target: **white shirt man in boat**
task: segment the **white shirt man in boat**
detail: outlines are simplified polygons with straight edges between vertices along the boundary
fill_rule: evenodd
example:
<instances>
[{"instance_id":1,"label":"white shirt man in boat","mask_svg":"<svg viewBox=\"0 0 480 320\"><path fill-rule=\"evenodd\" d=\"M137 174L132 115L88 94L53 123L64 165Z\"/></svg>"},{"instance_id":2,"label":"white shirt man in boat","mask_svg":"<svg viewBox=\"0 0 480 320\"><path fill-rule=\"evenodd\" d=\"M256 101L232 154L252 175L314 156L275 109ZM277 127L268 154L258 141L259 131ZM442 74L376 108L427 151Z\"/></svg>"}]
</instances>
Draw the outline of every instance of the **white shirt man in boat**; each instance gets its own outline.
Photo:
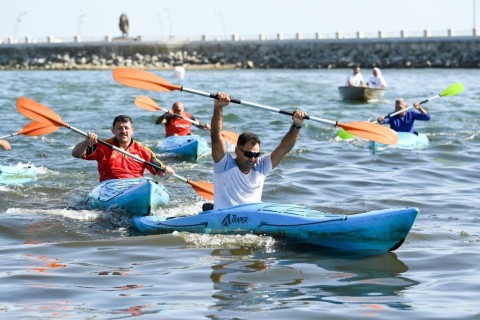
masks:
<instances>
[{"instance_id":1,"label":"white shirt man in boat","mask_svg":"<svg viewBox=\"0 0 480 320\"><path fill-rule=\"evenodd\" d=\"M256 134L249 132L243 133L239 136L235 150L235 158L227 152L225 142L221 133L223 125L223 111L230 101L228 93L218 92L214 104L214 111L211 122L212 153L214 176L214 208L219 209L245 203L260 202L265 178L269 172L278 166L283 159L292 149L296 143L306 115L306 111L294 110L292 118L293 122L288 131L274 151L261 157L260 146L261 142Z\"/></svg>"},{"instance_id":2,"label":"white shirt man in boat","mask_svg":"<svg viewBox=\"0 0 480 320\"><path fill-rule=\"evenodd\" d=\"M352 70L352 74L347 77L345 85L347 86L354 87L363 87L365 86L365 82L361 73L361 71L360 66L356 65L355 65Z\"/></svg>"}]
</instances>

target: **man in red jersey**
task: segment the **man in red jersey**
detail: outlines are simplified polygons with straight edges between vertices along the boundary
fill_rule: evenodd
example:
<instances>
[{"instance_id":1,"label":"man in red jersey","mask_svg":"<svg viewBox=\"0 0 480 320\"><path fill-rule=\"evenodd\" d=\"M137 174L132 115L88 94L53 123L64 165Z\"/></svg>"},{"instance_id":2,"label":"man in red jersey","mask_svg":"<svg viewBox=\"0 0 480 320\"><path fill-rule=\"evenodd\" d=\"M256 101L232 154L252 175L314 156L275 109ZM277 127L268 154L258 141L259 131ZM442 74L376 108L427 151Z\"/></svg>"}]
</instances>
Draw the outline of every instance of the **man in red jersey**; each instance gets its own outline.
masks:
<instances>
[{"instance_id":1,"label":"man in red jersey","mask_svg":"<svg viewBox=\"0 0 480 320\"><path fill-rule=\"evenodd\" d=\"M114 137L106 140L107 143L122 149L136 156L159 166L163 170L159 170L145 163L140 162L109 147L98 143L98 136L92 132L88 132L86 139L75 146L72 151L72 156L76 158L81 158L87 160L97 160L100 182L110 179L135 178L143 177L146 168L154 175L164 176L173 174L174 170L170 167L163 164L150 149L138 142L133 140L132 136L134 131L133 121L129 116L123 115L119 115L113 120L112 131Z\"/></svg>"},{"instance_id":2,"label":"man in red jersey","mask_svg":"<svg viewBox=\"0 0 480 320\"><path fill-rule=\"evenodd\" d=\"M209 130L210 126L199 121L194 117L190 114L185 111L183 103L177 101L171 106L173 108L156 119L155 124L165 124L166 136L167 137L175 135L183 136L191 134L190 129L192 125L192 121L197 121L200 125L196 125L199 129ZM186 119L188 119L192 120L190 121Z\"/></svg>"}]
</instances>

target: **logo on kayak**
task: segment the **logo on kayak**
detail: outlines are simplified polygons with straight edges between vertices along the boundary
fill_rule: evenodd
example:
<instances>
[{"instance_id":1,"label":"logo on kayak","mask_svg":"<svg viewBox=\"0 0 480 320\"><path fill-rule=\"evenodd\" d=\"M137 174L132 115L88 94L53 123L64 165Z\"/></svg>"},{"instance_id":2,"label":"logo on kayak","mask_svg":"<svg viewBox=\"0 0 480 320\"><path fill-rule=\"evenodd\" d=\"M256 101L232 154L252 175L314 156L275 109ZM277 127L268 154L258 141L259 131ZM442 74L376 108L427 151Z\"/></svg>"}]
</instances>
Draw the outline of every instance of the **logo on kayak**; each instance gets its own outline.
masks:
<instances>
[{"instance_id":1,"label":"logo on kayak","mask_svg":"<svg viewBox=\"0 0 480 320\"><path fill-rule=\"evenodd\" d=\"M232 224L244 224L248 223L248 217L244 217L238 216L235 214L232 215L232 217L229 213L223 220L222 222L222 226L224 227L228 227Z\"/></svg>"}]
</instances>

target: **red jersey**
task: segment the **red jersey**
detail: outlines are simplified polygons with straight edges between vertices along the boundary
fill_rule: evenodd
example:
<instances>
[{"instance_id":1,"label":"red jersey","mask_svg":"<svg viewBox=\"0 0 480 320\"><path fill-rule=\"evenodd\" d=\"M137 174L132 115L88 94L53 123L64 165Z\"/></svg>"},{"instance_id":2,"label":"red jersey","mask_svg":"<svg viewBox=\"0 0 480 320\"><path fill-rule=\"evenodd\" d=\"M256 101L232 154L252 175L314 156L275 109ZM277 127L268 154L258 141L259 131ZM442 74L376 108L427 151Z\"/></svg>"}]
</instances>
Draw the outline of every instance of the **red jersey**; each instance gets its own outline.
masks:
<instances>
[{"instance_id":1,"label":"red jersey","mask_svg":"<svg viewBox=\"0 0 480 320\"><path fill-rule=\"evenodd\" d=\"M154 175L159 171L147 164L140 162L109 147L99 143L88 148L86 154L82 157L87 160L96 160L98 165L99 177L100 182L110 179L133 178L143 177L145 168L149 170ZM148 148L142 145L138 142L132 140L132 142L126 151L149 162L156 164L161 167L165 167L161 161L157 159L155 154ZM106 140L107 143L119 147L114 138Z\"/></svg>"},{"instance_id":2,"label":"red jersey","mask_svg":"<svg viewBox=\"0 0 480 320\"><path fill-rule=\"evenodd\" d=\"M165 123L166 133L166 137L168 137L174 135L178 135L183 136L191 134L190 129L192 125L192 123L184 119L177 117L173 116L168 118L167 122ZM185 112L182 116L186 118L192 119L191 115Z\"/></svg>"}]
</instances>

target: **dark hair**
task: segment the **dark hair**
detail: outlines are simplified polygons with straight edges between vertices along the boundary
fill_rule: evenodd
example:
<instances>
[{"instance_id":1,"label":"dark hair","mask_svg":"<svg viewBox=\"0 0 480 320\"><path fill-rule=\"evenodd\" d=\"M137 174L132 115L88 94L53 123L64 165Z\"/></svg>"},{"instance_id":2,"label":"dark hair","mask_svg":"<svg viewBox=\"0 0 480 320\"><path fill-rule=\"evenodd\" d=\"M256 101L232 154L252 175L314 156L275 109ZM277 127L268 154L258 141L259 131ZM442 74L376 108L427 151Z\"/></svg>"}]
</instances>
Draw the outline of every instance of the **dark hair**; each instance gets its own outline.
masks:
<instances>
[{"instance_id":1,"label":"dark hair","mask_svg":"<svg viewBox=\"0 0 480 320\"><path fill-rule=\"evenodd\" d=\"M114 128L116 123L118 122L127 123L125 122L130 122L132 125L133 127L133 121L131 117L127 115L119 115L115 117L113 121L112 126Z\"/></svg>"},{"instance_id":2,"label":"dark hair","mask_svg":"<svg viewBox=\"0 0 480 320\"><path fill-rule=\"evenodd\" d=\"M252 145L261 144L261 142L259 138L256 134L250 132L247 132L240 134L237 141L237 146L241 147L245 145L247 142L251 142Z\"/></svg>"}]
</instances>

